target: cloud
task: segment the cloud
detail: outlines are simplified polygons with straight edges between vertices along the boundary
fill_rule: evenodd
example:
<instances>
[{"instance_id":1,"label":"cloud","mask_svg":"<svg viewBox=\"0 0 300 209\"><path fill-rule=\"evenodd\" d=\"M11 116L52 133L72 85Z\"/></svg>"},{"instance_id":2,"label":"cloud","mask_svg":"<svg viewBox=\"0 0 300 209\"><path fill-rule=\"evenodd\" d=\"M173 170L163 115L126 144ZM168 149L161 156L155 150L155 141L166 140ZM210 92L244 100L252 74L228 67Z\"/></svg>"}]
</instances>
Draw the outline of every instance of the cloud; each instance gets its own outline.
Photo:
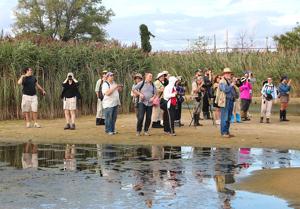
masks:
<instances>
[{"instance_id":1,"label":"cloud","mask_svg":"<svg viewBox=\"0 0 300 209\"><path fill-rule=\"evenodd\" d=\"M290 14L284 15L273 17L269 17L268 19L271 24L278 26L295 26L297 22L300 22L300 14L298 13L296 14Z\"/></svg>"}]
</instances>

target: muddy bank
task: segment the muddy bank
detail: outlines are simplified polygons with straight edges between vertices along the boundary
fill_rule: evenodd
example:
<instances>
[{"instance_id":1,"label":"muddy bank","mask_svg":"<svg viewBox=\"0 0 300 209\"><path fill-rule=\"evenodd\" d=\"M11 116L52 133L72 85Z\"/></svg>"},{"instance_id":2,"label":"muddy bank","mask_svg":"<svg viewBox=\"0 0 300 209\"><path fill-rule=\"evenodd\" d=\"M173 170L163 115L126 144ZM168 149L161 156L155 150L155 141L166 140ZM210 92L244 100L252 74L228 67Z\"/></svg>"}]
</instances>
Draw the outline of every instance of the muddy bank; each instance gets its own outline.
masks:
<instances>
[{"instance_id":1,"label":"muddy bank","mask_svg":"<svg viewBox=\"0 0 300 209\"><path fill-rule=\"evenodd\" d=\"M300 117L296 116L290 116L289 118L291 121L287 123L280 123L277 117L272 118L272 124L262 124L258 123L259 118L258 115L254 115L251 121L239 124L233 124L231 130L236 137L229 139L220 138L219 127L213 126L211 120L200 121L205 125L202 127L188 127L190 120L189 112L185 111L183 115L185 127L176 128L177 137L164 136L162 129L151 129L151 136L144 136L138 137L135 135L136 119L134 114L126 115L120 115L117 121L117 130L119 134L113 136L109 136L104 133L104 126L95 127L95 117L82 117L77 120L77 130L73 131L67 131L63 130L65 123L64 119L48 120L39 121L42 126L42 129L26 128L24 121L0 121L0 142L24 142L31 139L38 143L52 143L103 144L138 144L161 145L173 145L182 146L187 145L191 146L212 147L252 147L288 149L300 149L300 145L299 141L300 131L299 125L300 121Z\"/></svg>"},{"instance_id":2,"label":"muddy bank","mask_svg":"<svg viewBox=\"0 0 300 209\"><path fill-rule=\"evenodd\" d=\"M300 173L300 168L287 168L283 169L270 169L253 172L255 173L234 186L235 189L245 190L253 192L262 193L270 195L274 195L285 199L289 201L292 208L300 208L300 183L299 179Z\"/></svg>"}]
</instances>

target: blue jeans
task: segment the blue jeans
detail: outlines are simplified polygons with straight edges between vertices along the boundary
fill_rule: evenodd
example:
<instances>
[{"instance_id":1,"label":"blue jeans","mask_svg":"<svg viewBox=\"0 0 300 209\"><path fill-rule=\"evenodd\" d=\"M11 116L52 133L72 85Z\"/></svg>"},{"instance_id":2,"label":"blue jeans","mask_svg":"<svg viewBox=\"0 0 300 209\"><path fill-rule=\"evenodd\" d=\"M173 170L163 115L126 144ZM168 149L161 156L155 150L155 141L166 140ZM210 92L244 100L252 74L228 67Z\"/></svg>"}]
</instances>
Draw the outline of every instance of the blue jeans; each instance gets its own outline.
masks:
<instances>
[{"instance_id":1,"label":"blue jeans","mask_svg":"<svg viewBox=\"0 0 300 209\"><path fill-rule=\"evenodd\" d=\"M104 110L105 116L105 131L106 133L110 133L115 132L115 122L116 124L118 110L118 106L114 106L116 107L105 108Z\"/></svg>"},{"instance_id":2,"label":"blue jeans","mask_svg":"<svg viewBox=\"0 0 300 209\"><path fill-rule=\"evenodd\" d=\"M230 122L231 116L233 111L234 101L233 99L226 99L226 104L224 108L221 108L221 133L222 135L227 134L229 134Z\"/></svg>"}]
</instances>

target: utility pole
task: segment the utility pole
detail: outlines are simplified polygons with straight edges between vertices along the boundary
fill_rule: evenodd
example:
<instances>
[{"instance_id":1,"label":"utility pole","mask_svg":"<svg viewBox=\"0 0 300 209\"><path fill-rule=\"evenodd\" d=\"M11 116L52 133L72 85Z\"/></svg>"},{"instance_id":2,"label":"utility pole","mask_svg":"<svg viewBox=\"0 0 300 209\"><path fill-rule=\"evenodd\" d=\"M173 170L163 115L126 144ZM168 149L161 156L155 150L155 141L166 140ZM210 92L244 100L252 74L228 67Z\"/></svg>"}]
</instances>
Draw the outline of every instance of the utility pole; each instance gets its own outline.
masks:
<instances>
[{"instance_id":1,"label":"utility pole","mask_svg":"<svg viewBox=\"0 0 300 209\"><path fill-rule=\"evenodd\" d=\"M229 46L227 45L229 45L228 42L228 30L226 30L225 44L226 46L226 52L228 52L228 50Z\"/></svg>"},{"instance_id":2,"label":"utility pole","mask_svg":"<svg viewBox=\"0 0 300 209\"><path fill-rule=\"evenodd\" d=\"M216 35L214 33L214 52L217 52L216 39Z\"/></svg>"},{"instance_id":3,"label":"utility pole","mask_svg":"<svg viewBox=\"0 0 300 209\"><path fill-rule=\"evenodd\" d=\"M267 53L269 49L268 42L268 37L266 37L266 49Z\"/></svg>"}]
</instances>

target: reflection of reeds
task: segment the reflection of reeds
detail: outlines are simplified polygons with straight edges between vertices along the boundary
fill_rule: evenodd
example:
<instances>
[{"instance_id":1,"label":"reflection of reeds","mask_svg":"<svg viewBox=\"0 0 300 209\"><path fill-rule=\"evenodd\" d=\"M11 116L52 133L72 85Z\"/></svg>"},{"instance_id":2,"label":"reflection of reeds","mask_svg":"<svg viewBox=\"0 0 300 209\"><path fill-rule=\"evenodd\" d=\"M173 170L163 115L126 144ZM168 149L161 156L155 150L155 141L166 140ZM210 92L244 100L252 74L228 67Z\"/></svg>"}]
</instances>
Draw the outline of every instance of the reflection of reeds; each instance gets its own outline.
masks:
<instances>
[{"instance_id":1,"label":"reflection of reeds","mask_svg":"<svg viewBox=\"0 0 300 209\"><path fill-rule=\"evenodd\" d=\"M9 166L12 166L18 168L22 168L22 161L21 161L23 149L23 145L21 143L20 145L4 146L0 146L0 161L3 162L8 163Z\"/></svg>"}]
</instances>

